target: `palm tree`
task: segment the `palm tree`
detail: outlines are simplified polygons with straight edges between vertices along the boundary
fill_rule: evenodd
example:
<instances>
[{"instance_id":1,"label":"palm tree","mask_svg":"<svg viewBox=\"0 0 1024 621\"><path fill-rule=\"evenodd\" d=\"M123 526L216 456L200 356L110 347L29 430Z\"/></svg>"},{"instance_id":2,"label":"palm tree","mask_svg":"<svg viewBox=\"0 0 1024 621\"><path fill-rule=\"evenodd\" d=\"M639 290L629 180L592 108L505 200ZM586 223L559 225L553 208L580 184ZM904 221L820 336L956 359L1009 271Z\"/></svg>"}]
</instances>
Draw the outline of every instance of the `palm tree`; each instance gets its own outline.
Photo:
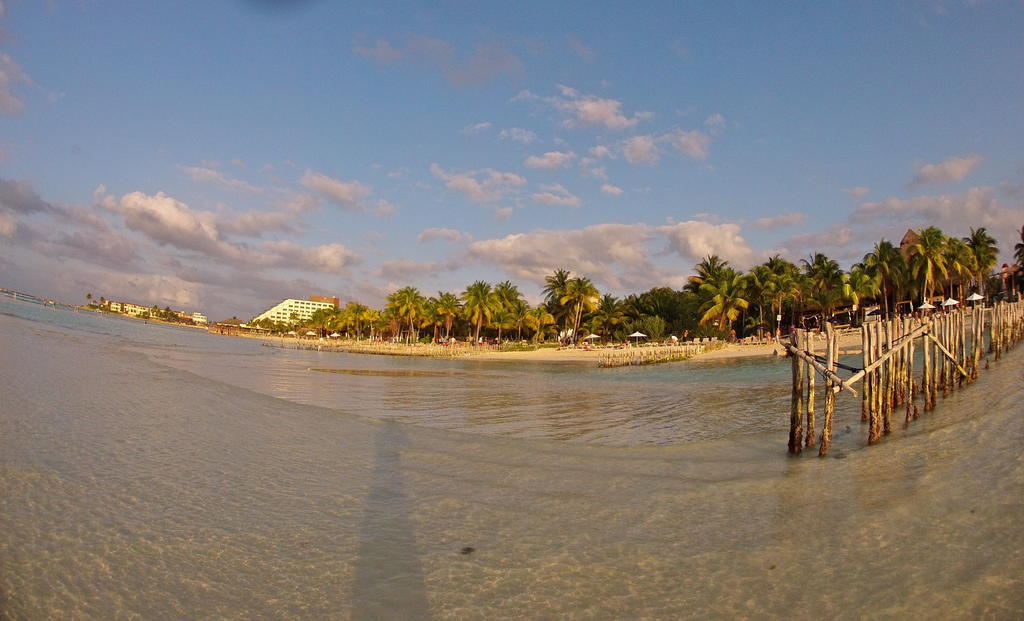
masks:
<instances>
[{"instance_id":1,"label":"palm tree","mask_svg":"<svg viewBox=\"0 0 1024 621\"><path fill-rule=\"evenodd\" d=\"M93 296L92 296L91 292L89 293L87 293L85 297L86 297L87 301L87 306L91 304Z\"/></svg>"},{"instance_id":2,"label":"palm tree","mask_svg":"<svg viewBox=\"0 0 1024 621\"><path fill-rule=\"evenodd\" d=\"M608 332L608 328L619 324L624 320L625 316L623 305L616 297L610 294L605 294L598 304L593 316L594 326L597 326L602 336L606 337Z\"/></svg>"},{"instance_id":3,"label":"palm tree","mask_svg":"<svg viewBox=\"0 0 1024 621\"><path fill-rule=\"evenodd\" d=\"M569 318L567 310L560 301L565 294L568 283L571 278L570 272L564 269L557 269L556 271L545 277L545 286L542 292L549 310L557 321Z\"/></svg>"},{"instance_id":4,"label":"palm tree","mask_svg":"<svg viewBox=\"0 0 1024 621\"><path fill-rule=\"evenodd\" d=\"M820 324L822 327L841 297L842 277L843 273L837 262L829 258L822 253L815 253L810 260L803 260L804 272L808 280L810 299L816 303L822 312Z\"/></svg>"},{"instance_id":5,"label":"palm tree","mask_svg":"<svg viewBox=\"0 0 1024 621\"><path fill-rule=\"evenodd\" d=\"M684 289L694 293L699 292L701 285L710 279L714 279L720 272L728 267L728 262L715 255L708 255L695 266L696 275L688 277L688 282Z\"/></svg>"},{"instance_id":6,"label":"palm tree","mask_svg":"<svg viewBox=\"0 0 1024 621\"><path fill-rule=\"evenodd\" d=\"M923 301L927 301L932 296L936 275L940 274L944 279L948 274L945 252L947 237L937 228L932 226L918 231L919 241L910 247L910 252L913 267L912 272L920 281Z\"/></svg>"},{"instance_id":7,"label":"palm tree","mask_svg":"<svg viewBox=\"0 0 1024 621\"><path fill-rule=\"evenodd\" d=\"M975 257L969 246L959 238L951 237L947 239L945 255L948 269L950 274L949 285L949 297L953 297L954 282L952 276L955 272L960 290L959 298L963 300L963 284L966 279L976 273L976 262Z\"/></svg>"},{"instance_id":8,"label":"palm tree","mask_svg":"<svg viewBox=\"0 0 1024 621\"><path fill-rule=\"evenodd\" d=\"M972 276L981 295L985 295L985 276L991 272L997 262L998 250L995 239L989 234L983 226L977 229L971 228L969 236L963 238L974 257L974 266L975 270ZM1024 230L1022 230L1022 240L1024 240Z\"/></svg>"},{"instance_id":9,"label":"palm tree","mask_svg":"<svg viewBox=\"0 0 1024 621\"><path fill-rule=\"evenodd\" d=\"M876 244L872 252L864 256L863 262L869 274L878 278L884 313L887 318L889 314L889 301L888 297L901 271L904 261L900 251L890 242L883 239Z\"/></svg>"},{"instance_id":10,"label":"palm tree","mask_svg":"<svg viewBox=\"0 0 1024 621\"><path fill-rule=\"evenodd\" d=\"M495 292L503 308L507 309L511 309L515 303L522 299L522 295L517 286L508 281L499 282L495 287Z\"/></svg>"},{"instance_id":11,"label":"palm tree","mask_svg":"<svg viewBox=\"0 0 1024 621\"><path fill-rule=\"evenodd\" d=\"M870 298L878 295L880 291L880 279L878 275L873 275L862 266L855 266L848 274L844 275L842 289L844 298L851 302L855 310L859 307L862 307L862 303L865 298Z\"/></svg>"},{"instance_id":12,"label":"palm tree","mask_svg":"<svg viewBox=\"0 0 1024 621\"><path fill-rule=\"evenodd\" d=\"M749 306L749 302L743 297L746 282L742 274L730 268L726 267L719 271L713 279L708 279L700 285L701 292L709 296L709 300L703 304L700 310L703 314L700 320L700 325L706 325L718 321L718 332L724 332L728 323L736 320L739 316L740 312Z\"/></svg>"},{"instance_id":13,"label":"palm tree","mask_svg":"<svg viewBox=\"0 0 1024 621\"><path fill-rule=\"evenodd\" d=\"M458 298L455 294L448 292L438 292L436 307L437 314L442 318L445 329L445 339L448 340L450 336L450 332L452 323L461 310L461 306Z\"/></svg>"},{"instance_id":14,"label":"palm tree","mask_svg":"<svg viewBox=\"0 0 1024 621\"><path fill-rule=\"evenodd\" d=\"M599 298L599 291L587 277L577 277L572 279L567 283L565 292L559 303L571 308L573 323L572 339L576 340L578 336L578 330L584 311L592 311L597 305Z\"/></svg>"},{"instance_id":15,"label":"palm tree","mask_svg":"<svg viewBox=\"0 0 1024 621\"><path fill-rule=\"evenodd\" d=\"M416 287L408 286L393 293L387 298L388 306L393 312L395 317L400 320L405 320L408 324L408 340L411 341L414 335L414 322L423 315L425 299Z\"/></svg>"},{"instance_id":16,"label":"palm tree","mask_svg":"<svg viewBox=\"0 0 1024 621\"><path fill-rule=\"evenodd\" d=\"M522 340L522 328L527 323L530 307L524 300L520 299L515 301L508 310L511 316L512 326L516 328L517 332L517 341Z\"/></svg>"},{"instance_id":17,"label":"palm tree","mask_svg":"<svg viewBox=\"0 0 1024 621\"><path fill-rule=\"evenodd\" d=\"M555 318L548 310L545 305L538 305L538 306L528 310L526 324L530 329L534 330L534 334L533 339L536 340L542 336L546 327L555 323Z\"/></svg>"},{"instance_id":18,"label":"palm tree","mask_svg":"<svg viewBox=\"0 0 1024 621\"><path fill-rule=\"evenodd\" d=\"M476 281L468 287L462 294L464 310L471 322L475 325L474 342L479 342L481 328L485 322L490 322L492 318L500 308L500 302L495 292L488 283L481 281Z\"/></svg>"}]
</instances>

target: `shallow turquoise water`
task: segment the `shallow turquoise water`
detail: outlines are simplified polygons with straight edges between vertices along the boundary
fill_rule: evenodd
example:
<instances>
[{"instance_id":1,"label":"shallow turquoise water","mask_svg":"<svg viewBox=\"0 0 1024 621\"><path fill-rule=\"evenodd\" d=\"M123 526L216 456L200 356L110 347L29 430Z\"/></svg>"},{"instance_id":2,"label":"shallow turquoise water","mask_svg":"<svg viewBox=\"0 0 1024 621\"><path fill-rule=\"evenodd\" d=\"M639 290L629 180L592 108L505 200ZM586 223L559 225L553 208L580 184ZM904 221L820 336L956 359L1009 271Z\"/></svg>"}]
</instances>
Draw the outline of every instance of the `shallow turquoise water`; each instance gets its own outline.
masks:
<instances>
[{"instance_id":1,"label":"shallow turquoise water","mask_svg":"<svg viewBox=\"0 0 1024 621\"><path fill-rule=\"evenodd\" d=\"M853 406L837 422L836 459L785 456L788 366L771 361L619 369L383 358L275 350L250 341L0 300L0 618L250 618L457 619L809 617L864 618L1019 618L1024 612L1024 426L1019 349L999 362L977 384L943 401L939 408L870 450ZM317 372L309 368L426 370L430 374L359 375Z\"/></svg>"}]
</instances>

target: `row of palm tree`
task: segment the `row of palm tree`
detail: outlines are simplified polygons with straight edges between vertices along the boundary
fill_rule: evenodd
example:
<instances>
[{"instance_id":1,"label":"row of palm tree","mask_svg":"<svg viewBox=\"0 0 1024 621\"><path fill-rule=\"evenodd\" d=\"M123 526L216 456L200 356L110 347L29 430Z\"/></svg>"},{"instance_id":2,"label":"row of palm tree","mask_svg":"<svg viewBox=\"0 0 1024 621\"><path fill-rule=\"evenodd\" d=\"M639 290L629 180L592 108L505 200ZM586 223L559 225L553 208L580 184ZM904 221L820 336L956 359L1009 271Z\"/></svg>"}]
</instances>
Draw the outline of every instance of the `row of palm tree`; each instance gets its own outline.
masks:
<instances>
[{"instance_id":1,"label":"row of palm tree","mask_svg":"<svg viewBox=\"0 0 1024 621\"><path fill-rule=\"evenodd\" d=\"M847 271L823 253L815 253L796 264L777 255L745 272L736 269L714 254L699 262L682 290L661 287L620 298L600 291L589 278L559 268L545 278L542 303L530 307L517 286L506 280L495 285L476 280L460 293L440 292L429 298L411 285L392 292L381 311L351 301L345 308L318 311L309 324L320 329L342 332L355 338L385 336L410 342L424 338L448 340L456 335L478 342L482 337L502 339L515 334L515 339L577 341L589 333L618 340L637 330L658 339L671 334L698 336L745 334L757 331L778 333L784 316L792 325L811 317L822 323L847 306L852 320L862 320L867 306L876 304L885 316L941 295L961 296L969 289L985 294L997 292L1003 286L993 272L999 252L993 239L984 228L974 229L964 238L947 236L934 226L920 229L903 248L883 239ZM1024 262L1024 228L1021 242L1015 248L1018 261Z\"/></svg>"}]
</instances>

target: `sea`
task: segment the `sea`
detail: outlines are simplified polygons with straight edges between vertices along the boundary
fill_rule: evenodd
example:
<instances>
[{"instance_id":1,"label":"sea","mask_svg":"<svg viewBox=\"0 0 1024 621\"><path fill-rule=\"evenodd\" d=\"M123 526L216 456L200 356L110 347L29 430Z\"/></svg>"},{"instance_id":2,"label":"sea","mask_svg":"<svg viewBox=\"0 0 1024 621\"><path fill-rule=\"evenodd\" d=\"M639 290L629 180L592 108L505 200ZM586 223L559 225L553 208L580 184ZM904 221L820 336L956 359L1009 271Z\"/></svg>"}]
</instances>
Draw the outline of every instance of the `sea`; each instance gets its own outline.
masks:
<instances>
[{"instance_id":1,"label":"sea","mask_svg":"<svg viewBox=\"0 0 1024 621\"><path fill-rule=\"evenodd\" d=\"M370 356L283 348L276 343L45 305L0 296L0 619L886 619L1024 619L1024 347L993 361L979 379L907 425L898 413L892 434L869 448L856 397L840 394L831 456L787 455L790 364L778 358L686 362L608 369L580 363L529 363Z\"/></svg>"}]
</instances>

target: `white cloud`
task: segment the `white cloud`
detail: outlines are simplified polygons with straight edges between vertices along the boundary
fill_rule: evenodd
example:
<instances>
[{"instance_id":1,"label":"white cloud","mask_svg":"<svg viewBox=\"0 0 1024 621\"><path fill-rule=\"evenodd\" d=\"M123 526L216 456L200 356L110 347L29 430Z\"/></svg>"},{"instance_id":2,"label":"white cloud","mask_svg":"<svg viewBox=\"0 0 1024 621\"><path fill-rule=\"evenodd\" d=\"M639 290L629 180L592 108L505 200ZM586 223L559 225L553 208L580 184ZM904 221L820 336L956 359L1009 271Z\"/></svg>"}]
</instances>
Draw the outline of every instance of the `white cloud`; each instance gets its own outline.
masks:
<instances>
[{"instance_id":1,"label":"white cloud","mask_svg":"<svg viewBox=\"0 0 1024 621\"><path fill-rule=\"evenodd\" d=\"M22 113L24 109L24 103L13 91L15 85L19 84L33 85L34 83L29 76L24 73L16 61L6 53L1 53L0 58L0 114L10 116L16 116Z\"/></svg>"},{"instance_id":2,"label":"white cloud","mask_svg":"<svg viewBox=\"0 0 1024 621\"><path fill-rule=\"evenodd\" d=\"M364 210L359 201L372 193L372 188L357 181L341 181L311 170L307 169L300 181L302 185L321 194L331 202L340 207L353 210Z\"/></svg>"},{"instance_id":3,"label":"white cloud","mask_svg":"<svg viewBox=\"0 0 1024 621\"><path fill-rule=\"evenodd\" d=\"M13 214L6 212L0 211L0 236L8 238L12 238L17 230L17 221Z\"/></svg>"},{"instance_id":4,"label":"white cloud","mask_svg":"<svg viewBox=\"0 0 1024 621\"><path fill-rule=\"evenodd\" d=\"M623 190L619 187L609 184L603 184L601 187L601 191L606 194L617 196L622 194Z\"/></svg>"},{"instance_id":5,"label":"white cloud","mask_svg":"<svg viewBox=\"0 0 1024 621\"><path fill-rule=\"evenodd\" d=\"M215 256L237 258L242 253L235 247L221 241L214 215L208 212L194 211L187 205L161 192L151 196L138 191L123 195L117 207L129 229L142 233L159 244L172 246L183 249L196 251Z\"/></svg>"},{"instance_id":6,"label":"white cloud","mask_svg":"<svg viewBox=\"0 0 1024 621\"><path fill-rule=\"evenodd\" d=\"M698 130L686 131L677 129L665 136L676 149L682 154L694 159L704 160L707 156L711 141L710 136Z\"/></svg>"},{"instance_id":7,"label":"white cloud","mask_svg":"<svg viewBox=\"0 0 1024 621\"><path fill-rule=\"evenodd\" d=\"M973 154L962 157L954 157L935 164L917 164L916 173L909 185L913 186L933 183L958 182L967 177L982 161L982 156Z\"/></svg>"},{"instance_id":8,"label":"white cloud","mask_svg":"<svg viewBox=\"0 0 1024 621\"><path fill-rule=\"evenodd\" d=\"M854 199L858 200L864 197L870 192L870 188L863 186L857 186L855 187L842 189L843 192L847 194Z\"/></svg>"},{"instance_id":9,"label":"white cloud","mask_svg":"<svg viewBox=\"0 0 1024 621\"><path fill-rule=\"evenodd\" d=\"M305 269L325 273L338 273L344 270L348 266L359 263L359 259L351 250L340 244L329 244L310 247L305 247L290 241L266 241L261 248L268 256L263 260L271 266L288 269Z\"/></svg>"},{"instance_id":10,"label":"white cloud","mask_svg":"<svg viewBox=\"0 0 1024 621\"><path fill-rule=\"evenodd\" d=\"M613 99L581 94L575 89L564 85L557 85L562 96L543 98L543 101L552 106L566 117L562 123L564 127L572 128L598 126L613 130L621 130L633 127L641 120L652 117L650 113L642 112L627 116L623 113L621 101ZM539 98L528 91L523 91L513 100L534 100Z\"/></svg>"},{"instance_id":11,"label":"white cloud","mask_svg":"<svg viewBox=\"0 0 1024 621\"><path fill-rule=\"evenodd\" d=\"M504 129L499 132L499 138L503 139L507 139L526 144L532 143L539 140L538 136L532 131L520 128L511 128L507 129Z\"/></svg>"},{"instance_id":12,"label":"white cloud","mask_svg":"<svg viewBox=\"0 0 1024 621\"><path fill-rule=\"evenodd\" d=\"M671 249L681 257L695 262L708 255L717 255L727 260L736 267L744 269L753 263L757 256L742 236L740 225L733 223L712 223L694 220L659 226L658 231L667 237Z\"/></svg>"},{"instance_id":13,"label":"white cloud","mask_svg":"<svg viewBox=\"0 0 1024 621\"><path fill-rule=\"evenodd\" d=\"M464 135L473 135L478 134L491 128L493 123L487 122L480 122L474 124L468 125L459 132Z\"/></svg>"},{"instance_id":14,"label":"white cloud","mask_svg":"<svg viewBox=\"0 0 1024 621\"><path fill-rule=\"evenodd\" d=\"M1024 219L1024 203L1019 202L1008 204L998 199L993 187L974 187L962 194L948 195L924 195L907 199L893 197L880 201L860 205L851 218L854 222L863 223L889 222L901 228L912 228L933 225L949 233L965 235L969 228L985 227L1002 243L1004 251L1011 247L1020 226Z\"/></svg>"},{"instance_id":15,"label":"white cloud","mask_svg":"<svg viewBox=\"0 0 1024 621\"><path fill-rule=\"evenodd\" d=\"M455 229L447 228L439 228L431 227L423 230L417 237L417 241L424 242L435 240L443 240L451 242L459 242L472 240L472 236L468 233L464 233Z\"/></svg>"},{"instance_id":16,"label":"white cloud","mask_svg":"<svg viewBox=\"0 0 1024 621\"><path fill-rule=\"evenodd\" d=\"M491 169L461 173L447 172L436 163L432 163L430 169L435 177L444 181L447 187L462 194L471 201L481 203L495 202L502 199L509 192L526 184L526 179L516 173L495 171Z\"/></svg>"},{"instance_id":17,"label":"white cloud","mask_svg":"<svg viewBox=\"0 0 1024 621\"><path fill-rule=\"evenodd\" d=\"M780 215L760 218L754 221L754 226L761 229L771 229L802 224L806 219L806 214L797 212Z\"/></svg>"},{"instance_id":18,"label":"white cloud","mask_svg":"<svg viewBox=\"0 0 1024 621\"><path fill-rule=\"evenodd\" d=\"M206 182L215 184L225 188L242 191L253 194L262 194L265 190L241 180L228 177L222 173L210 167L200 167L178 166L184 172L192 179L196 181Z\"/></svg>"},{"instance_id":19,"label":"white cloud","mask_svg":"<svg viewBox=\"0 0 1024 621\"><path fill-rule=\"evenodd\" d=\"M549 151L540 156L532 155L525 159L524 165L531 168L535 168L556 169L565 167L571 164L576 155L572 152Z\"/></svg>"},{"instance_id":20,"label":"white cloud","mask_svg":"<svg viewBox=\"0 0 1024 621\"><path fill-rule=\"evenodd\" d=\"M541 185L542 192L533 194L532 198L535 203L547 205L551 206L556 205L578 208L581 204L581 200L570 192L560 184Z\"/></svg>"},{"instance_id":21,"label":"white cloud","mask_svg":"<svg viewBox=\"0 0 1024 621\"><path fill-rule=\"evenodd\" d=\"M386 40L377 40L373 46L358 45L353 48L353 53L385 65L391 65L399 63L429 67L438 71L453 86L471 86L486 83L504 74L512 76L522 75L524 69L521 60L507 48L497 43L483 43L476 45L470 54L460 54L455 45L443 40L420 35L407 38L398 48Z\"/></svg>"},{"instance_id":22,"label":"white cloud","mask_svg":"<svg viewBox=\"0 0 1024 621\"><path fill-rule=\"evenodd\" d=\"M655 137L651 135L639 135L626 139L623 143L623 154L626 160L632 164L654 164L660 159L660 152L655 142Z\"/></svg>"},{"instance_id":23,"label":"white cloud","mask_svg":"<svg viewBox=\"0 0 1024 621\"><path fill-rule=\"evenodd\" d=\"M590 155L597 159L601 159L607 157L612 157L612 152L607 146L603 145L596 145L589 150Z\"/></svg>"}]
</instances>

